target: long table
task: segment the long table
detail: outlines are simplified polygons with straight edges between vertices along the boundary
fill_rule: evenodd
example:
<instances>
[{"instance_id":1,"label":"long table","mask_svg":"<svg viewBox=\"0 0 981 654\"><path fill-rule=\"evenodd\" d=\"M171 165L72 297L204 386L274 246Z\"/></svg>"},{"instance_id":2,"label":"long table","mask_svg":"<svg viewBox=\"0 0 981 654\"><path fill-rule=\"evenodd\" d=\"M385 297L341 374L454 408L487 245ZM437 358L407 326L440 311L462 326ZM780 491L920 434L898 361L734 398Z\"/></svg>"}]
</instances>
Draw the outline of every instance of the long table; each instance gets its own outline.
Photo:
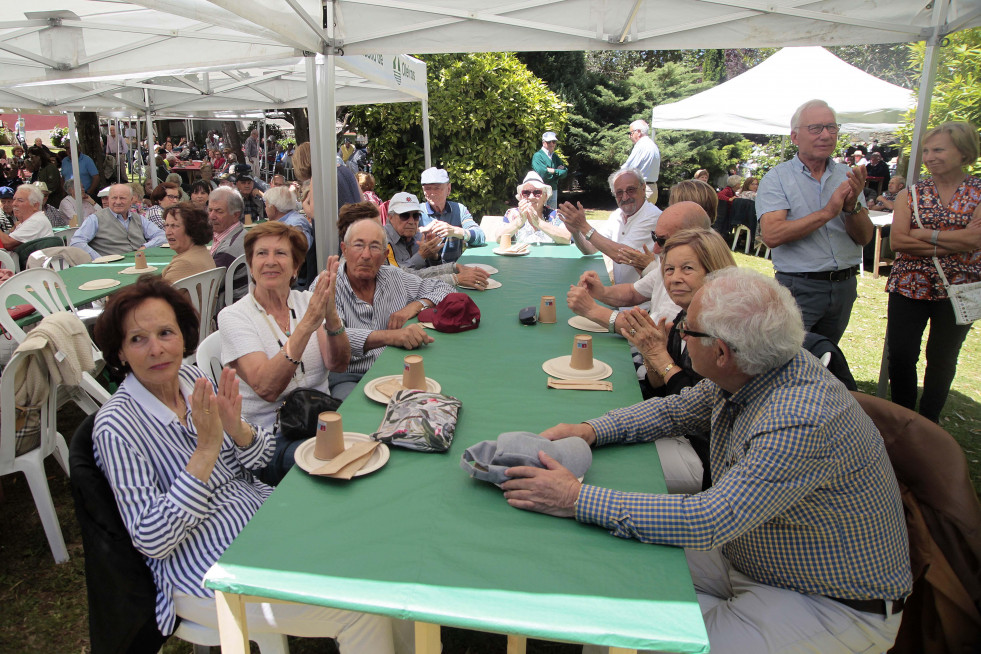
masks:
<instances>
[{"instance_id":1,"label":"long table","mask_svg":"<svg viewBox=\"0 0 981 654\"><path fill-rule=\"evenodd\" d=\"M523 652L526 637L612 646L617 652L641 649L691 653L708 651L708 640L682 550L615 538L600 528L510 508L497 487L471 479L459 466L461 453L469 446L511 430L539 431L559 422L577 422L641 399L626 341L607 333L593 334L594 357L612 365L614 392L546 390L542 361L570 353L576 330L565 322L573 315L563 302L567 289L587 266L601 272L602 259L581 257L575 247L543 246L520 258L494 256L490 246L467 251L465 263L486 262L500 269L501 289L471 293L483 313L479 329L458 334L431 333L436 341L422 350L427 375L464 403L453 445L446 454L426 454L392 448L391 459L380 471L346 482L314 477L294 468L206 576L206 585L217 591L223 653L248 651L243 612L245 602L265 598L362 611L416 621L416 651L439 653L439 624L509 634L509 652ZM665 492L663 478L654 446L622 446L597 449L585 482L629 491ZM404 351L389 347L340 408L345 430L372 433L381 421L385 407L366 398L362 389L370 379L401 372ZM557 297L558 323L521 326L516 318L520 308L537 304L544 293Z\"/></svg>"}]
</instances>

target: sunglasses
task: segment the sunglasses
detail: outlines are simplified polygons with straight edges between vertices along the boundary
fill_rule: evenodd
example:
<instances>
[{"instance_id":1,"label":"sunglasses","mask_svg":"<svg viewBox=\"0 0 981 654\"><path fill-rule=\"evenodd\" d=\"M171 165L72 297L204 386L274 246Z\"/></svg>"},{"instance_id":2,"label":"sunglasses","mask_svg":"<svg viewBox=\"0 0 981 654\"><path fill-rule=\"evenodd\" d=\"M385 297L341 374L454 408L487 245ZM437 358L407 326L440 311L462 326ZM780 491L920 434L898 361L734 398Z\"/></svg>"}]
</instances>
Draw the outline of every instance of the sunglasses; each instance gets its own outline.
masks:
<instances>
[{"instance_id":1,"label":"sunglasses","mask_svg":"<svg viewBox=\"0 0 981 654\"><path fill-rule=\"evenodd\" d=\"M534 196L535 197L540 197L543 195L543 191L540 189L533 190L522 190L521 195L526 198Z\"/></svg>"},{"instance_id":2,"label":"sunglasses","mask_svg":"<svg viewBox=\"0 0 981 654\"><path fill-rule=\"evenodd\" d=\"M400 219L408 221L409 220L415 220L417 221L421 219L421 212L413 212L411 213L397 214Z\"/></svg>"},{"instance_id":3,"label":"sunglasses","mask_svg":"<svg viewBox=\"0 0 981 654\"><path fill-rule=\"evenodd\" d=\"M652 239L658 246L663 248L665 244L669 237L667 236L658 236L653 230L651 233Z\"/></svg>"}]
</instances>

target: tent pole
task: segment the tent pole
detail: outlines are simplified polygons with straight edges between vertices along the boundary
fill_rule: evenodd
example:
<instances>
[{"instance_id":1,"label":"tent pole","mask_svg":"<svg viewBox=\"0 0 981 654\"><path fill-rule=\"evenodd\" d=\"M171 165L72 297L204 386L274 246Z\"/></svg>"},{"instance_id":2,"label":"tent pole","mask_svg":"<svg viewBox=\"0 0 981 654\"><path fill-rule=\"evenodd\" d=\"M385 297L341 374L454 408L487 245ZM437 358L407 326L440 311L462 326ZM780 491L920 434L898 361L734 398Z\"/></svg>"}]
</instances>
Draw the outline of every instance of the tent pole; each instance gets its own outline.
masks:
<instances>
[{"instance_id":1,"label":"tent pole","mask_svg":"<svg viewBox=\"0 0 981 654\"><path fill-rule=\"evenodd\" d=\"M322 159L325 163L325 211L316 212L323 217L326 238L321 240L326 248L323 258L318 258L321 268L325 265L327 256L339 251L339 240L336 226L338 202L338 182L336 158L337 147L336 118L336 98L335 94L336 76L335 56L332 50L326 54L318 76L318 82L323 90L324 102L320 104L323 153Z\"/></svg>"},{"instance_id":2,"label":"tent pole","mask_svg":"<svg viewBox=\"0 0 981 654\"><path fill-rule=\"evenodd\" d=\"M68 138L72 144L70 151L70 156L72 163L72 169L73 173L72 180L76 210L77 221L80 226L84 219L83 204L83 189L81 188L78 159L79 146L74 113L72 112L67 112L68 124Z\"/></svg>"},{"instance_id":3,"label":"tent pole","mask_svg":"<svg viewBox=\"0 0 981 654\"><path fill-rule=\"evenodd\" d=\"M154 133L151 115L148 90L144 89L144 98L146 109L145 117L146 119L146 129L148 148L148 161L149 175L152 185L154 189L158 184L156 170L155 157L156 153L154 149Z\"/></svg>"},{"instance_id":4,"label":"tent pole","mask_svg":"<svg viewBox=\"0 0 981 654\"><path fill-rule=\"evenodd\" d=\"M424 155L425 169L432 167L431 156L431 142L428 105L428 97L421 100L422 120L422 125L424 144Z\"/></svg>"},{"instance_id":5,"label":"tent pole","mask_svg":"<svg viewBox=\"0 0 981 654\"><path fill-rule=\"evenodd\" d=\"M306 77L308 90L307 97L311 158L311 183L315 209L313 220L316 254L318 269L326 260L328 250L327 241L327 222L325 218L327 203L325 188L326 173L324 169L332 169L333 158L329 159L323 156L323 129L321 123L321 114L318 77L322 65L317 60L318 55L311 54L305 57Z\"/></svg>"}]
</instances>

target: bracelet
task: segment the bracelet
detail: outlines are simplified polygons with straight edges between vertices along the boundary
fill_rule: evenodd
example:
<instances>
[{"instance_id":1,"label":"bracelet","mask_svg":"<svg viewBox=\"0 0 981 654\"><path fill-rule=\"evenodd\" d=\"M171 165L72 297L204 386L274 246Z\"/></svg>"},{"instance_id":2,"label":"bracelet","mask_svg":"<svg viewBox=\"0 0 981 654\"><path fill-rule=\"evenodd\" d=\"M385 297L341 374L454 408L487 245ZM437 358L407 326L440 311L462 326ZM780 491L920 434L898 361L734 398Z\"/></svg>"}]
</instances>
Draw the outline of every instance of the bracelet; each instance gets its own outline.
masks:
<instances>
[{"instance_id":1,"label":"bracelet","mask_svg":"<svg viewBox=\"0 0 981 654\"><path fill-rule=\"evenodd\" d=\"M326 321L325 324L325 330L328 337L338 336L345 333L346 329L345 325L342 320L340 327L336 330L331 330L326 327Z\"/></svg>"},{"instance_id":2,"label":"bracelet","mask_svg":"<svg viewBox=\"0 0 981 654\"><path fill-rule=\"evenodd\" d=\"M615 326L616 320L619 314L619 310L613 310L609 318L608 331L610 333L615 333Z\"/></svg>"},{"instance_id":3,"label":"bracelet","mask_svg":"<svg viewBox=\"0 0 981 654\"><path fill-rule=\"evenodd\" d=\"M662 370L658 371L661 377L666 381L666 377L671 370L675 367L675 363L671 363Z\"/></svg>"},{"instance_id":4,"label":"bracelet","mask_svg":"<svg viewBox=\"0 0 981 654\"><path fill-rule=\"evenodd\" d=\"M595 228L591 228L587 233L583 235L585 240L589 241L596 230Z\"/></svg>"},{"instance_id":5,"label":"bracelet","mask_svg":"<svg viewBox=\"0 0 981 654\"><path fill-rule=\"evenodd\" d=\"M940 232L939 230L933 230L930 241L934 246L937 246Z\"/></svg>"},{"instance_id":6,"label":"bracelet","mask_svg":"<svg viewBox=\"0 0 981 654\"><path fill-rule=\"evenodd\" d=\"M294 365L300 365L301 361L294 359L287 353L285 344L280 350L283 355L288 361Z\"/></svg>"}]
</instances>

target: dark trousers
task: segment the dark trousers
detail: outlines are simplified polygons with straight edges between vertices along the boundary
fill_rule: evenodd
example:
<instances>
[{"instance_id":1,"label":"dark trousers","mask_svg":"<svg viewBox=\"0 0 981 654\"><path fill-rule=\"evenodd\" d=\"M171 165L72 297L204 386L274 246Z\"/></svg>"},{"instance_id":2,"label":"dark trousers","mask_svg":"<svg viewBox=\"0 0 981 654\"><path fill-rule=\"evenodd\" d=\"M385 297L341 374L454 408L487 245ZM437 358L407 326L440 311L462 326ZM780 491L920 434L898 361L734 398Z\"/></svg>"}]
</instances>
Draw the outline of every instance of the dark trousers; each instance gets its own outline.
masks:
<instances>
[{"instance_id":1,"label":"dark trousers","mask_svg":"<svg viewBox=\"0 0 981 654\"><path fill-rule=\"evenodd\" d=\"M824 336L837 345L848 324L852 307L857 295L857 280L855 276L840 282L807 279L777 272L775 278L782 285L789 289L801 311L805 330Z\"/></svg>"},{"instance_id":2,"label":"dark trousers","mask_svg":"<svg viewBox=\"0 0 981 654\"><path fill-rule=\"evenodd\" d=\"M915 411L917 395L917 373L916 368L923 332L929 320L930 326L926 347L926 366L918 413L937 423L956 372L957 356L972 325L957 325L950 300L913 300L893 291L889 295L887 312L888 364L892 402Z\"/></svg>"}]
</instances>

